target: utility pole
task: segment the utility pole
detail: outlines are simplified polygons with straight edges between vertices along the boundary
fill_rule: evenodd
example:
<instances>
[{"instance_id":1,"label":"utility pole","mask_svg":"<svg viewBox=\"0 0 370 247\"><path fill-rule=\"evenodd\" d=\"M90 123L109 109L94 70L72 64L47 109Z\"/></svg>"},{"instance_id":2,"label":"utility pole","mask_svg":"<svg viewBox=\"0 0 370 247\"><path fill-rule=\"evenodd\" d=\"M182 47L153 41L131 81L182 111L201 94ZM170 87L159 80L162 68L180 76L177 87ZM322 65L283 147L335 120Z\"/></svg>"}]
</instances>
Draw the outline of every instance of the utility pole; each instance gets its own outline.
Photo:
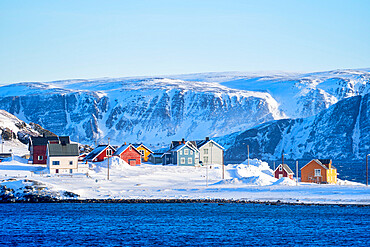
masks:
<instances>
[{"instance_id":1,"label":"utility pole","mask_svg":"<svg viewBox=\"0 0 370 247\"><path fill-rule=\"evenodd\" d=\"M275 161L273 161L273 166L275 172L276 167L275 169Z\"/></svg>"},{"instance_id":2,"label":"utility pole","mask_svg":"<svg viewBox=\"0 0 370 247\"><path fill-rule=\"evenodd\" d=\"M107 178L109 181L109 159L111 150L109 149L110 143L110 138L108 138L108 145L107 150L108 156L107 154L108 158L108 169Z\"/></svg>"},{"instance_id":3,"label":"utility pole","mask_svg":"<svg viewBox=\"0 0 370 247\"><path fill-rule=\"evenodd\" d=\"M206 168L206 187L208 187L208 163L207 161Z\"/></svg>"},{"instance_id":4,"label":"utility pole","mask_svg":"<svg viewBox=\"0 0 370 247\"><path fill-rule=\"evenodd\" d=\"M247 153L248 165L249 167L249 145L247 145Z\"/></svg>"},{"instance_id":5,"label":"utility pole","mask_svg":"<svg viewBox=\"0 0 370 247\"><path fill-rule=\"evenodd\" d=\"M298 159L296 162L296 184L298 187Z\"/></svg>"},{"instance_id":6,"label":"utility pole","mask_svg":"<svg viewBox=\"0 0 370 247\"><path fill-rule=\"evenodd\" d=\"M366 186L368 186L368 157L370 154L367 154L366 157Z\"/></svg>"}]
</instances>

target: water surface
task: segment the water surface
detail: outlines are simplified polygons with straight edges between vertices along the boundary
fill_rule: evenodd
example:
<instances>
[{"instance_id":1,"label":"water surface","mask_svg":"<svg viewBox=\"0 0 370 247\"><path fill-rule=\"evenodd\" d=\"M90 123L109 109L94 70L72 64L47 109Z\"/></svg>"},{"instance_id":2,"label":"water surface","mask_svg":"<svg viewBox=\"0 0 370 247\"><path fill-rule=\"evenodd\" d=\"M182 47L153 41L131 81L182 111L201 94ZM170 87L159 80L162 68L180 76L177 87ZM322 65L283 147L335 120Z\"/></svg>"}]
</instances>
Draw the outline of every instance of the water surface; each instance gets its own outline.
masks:
<instances>
[{"instance_id":1,"label":"water surface","mask_svg":"<svg viewBox=\"0 0 370 247\"><path fill-rule=\"evenodd\" d=\"M73 245L86 246L151 246L155 245L168 246L235 246L242 245L275 246L279 245L296 246L370 246L370 207L308 206L241 204L206 204L202 203L186 204L91 204L87 203L75 204L62 203L60 204L0 204L0 221L2 229L0 233L0 246L69 246Z\"/></svg>"}]
</instances>

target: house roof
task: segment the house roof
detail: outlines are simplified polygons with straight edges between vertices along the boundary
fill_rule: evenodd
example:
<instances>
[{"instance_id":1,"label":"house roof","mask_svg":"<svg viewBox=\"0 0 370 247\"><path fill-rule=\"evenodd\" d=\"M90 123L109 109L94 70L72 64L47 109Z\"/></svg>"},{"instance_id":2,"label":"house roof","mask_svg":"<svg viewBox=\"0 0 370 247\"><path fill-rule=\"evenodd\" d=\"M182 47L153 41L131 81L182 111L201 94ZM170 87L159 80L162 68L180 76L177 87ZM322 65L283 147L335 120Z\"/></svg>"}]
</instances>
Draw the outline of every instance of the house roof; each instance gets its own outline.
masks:
<instances>
[{"instance_id":1,"label":"house roof","mask_svg":"<svg viewBox=\"0 0 370 247\"><path fill-rule=\"evenodd\" d=\"M149 154L149 156L158 157L163 157L161 156L165 153L158 152L154 152L154 153Z\"/></svg>"},{"instance_id":2,"label":"house roof","mask_svg":"<svg viewBox=\"0 0 370 247\"><path fill-rule=\"evenodd\" d=\"M34 146L45 146L47 145L49 141L59 141L58 136L47 136L45 137L31 137L31 144Z\"/></svg>"},{"instance_id":3,"label":"house roof","mask_svg":"<svg viewBox=\"0 0 370 247\"><path fill-rule=\"evenodd\" d=\"M294 173L291 169L287 164L283 164L283 169L289 174L294 174ZM282 165L280 164L275 170L274 172L278 170L278 168Z\"/></svg>"},{"instance_id":4,"label":"house roof","mask_svg":"<svg viewBox=\"0 0 370 247\"><path fill-rule=\"evenodd\" d=\"M69 144L70 142L70 137L68 136L59 136L59 140L61 144L65 143L63 144Z\"/></svg>"},{"instance_id":5,"label":"house roof","mask_svg":"<svg viewBox=\"0 0 370 247\"><path fill-rule=\"evenodd\" d=\"M150 152L153 153L153 151L152 151L147 147L143 144L142 143L140 144L131 144L136 148L137 148L141 146Z\"/></svg>"},{"instance_id":6,"label":"house roof","mask_svg":"<svg viewBox=\"0 0 370 247\"><path fill-rule=\"evenodd\" d=\"M127 148L131 146L133 149L141 155L141 153L137 150L133 144L125 144L127 145L123 145L116 150L113 155L119 155L123 153Z\"/></svg>"},{"instance_id":7,"label":"house roof","mask_svg":"<svg viewBox=\"0 0 370 247\"><path fill-rule=\"evenodd\" d=\"M314 161L325 169L327 170L329 169L328 165L330 164L331 160L332 159L313 159L300 169L302 170L304 168L313 161ZM333 169L337 169L332 165L331 168ZM322 163L323 162L325 163Z\"/></svg>"},{"instance_id":8,"label":"house roof","mask_svg":"<svg viewBox=\"0 0 370 247\"><path fill-rule=\"evenodd\" d=\"M224 149L224 147L223 147L219 144L216 142L212 140L196 140L195 142L198 149L200 148L209 142L211 142L217 146L222 149Z\"/></svg>"},{"instance_id":9,"label":"house roof","mask_svg":"<svg viewBox=\"0 0 370 247\"><path fill-rule=\"evenodd\" d=\"M99 146L92 150L85 158L85 160L91 160L95 158L103 152L108 146L114 151L116 150L110 145L99 145Z\"/></svg>"},{"instance_id":10,"label":"house roof","mask_svg":"<svg viewBox=\"0 0 370 247\"><path fill-rule=\"evenodd\" d=\"M64 144L66 145L58 144L48 144L48 154L50 157L63 156L79 156L79 153L78 144Z\"/></svg>"},{"instance_id":11,"label":"house roof","mask_svg":"<svg viewBox=\"0 0 370 247\"><path fill-rule=\"evenodd\" d=\"M193 142L187 141L189 142L187 142L184 144L179 145L175 147L168 151L172 151L176 152L180 150L186 146L194 151L199 152L199 151L196 146L195 146Z\"/></svg>"}]
</instances>

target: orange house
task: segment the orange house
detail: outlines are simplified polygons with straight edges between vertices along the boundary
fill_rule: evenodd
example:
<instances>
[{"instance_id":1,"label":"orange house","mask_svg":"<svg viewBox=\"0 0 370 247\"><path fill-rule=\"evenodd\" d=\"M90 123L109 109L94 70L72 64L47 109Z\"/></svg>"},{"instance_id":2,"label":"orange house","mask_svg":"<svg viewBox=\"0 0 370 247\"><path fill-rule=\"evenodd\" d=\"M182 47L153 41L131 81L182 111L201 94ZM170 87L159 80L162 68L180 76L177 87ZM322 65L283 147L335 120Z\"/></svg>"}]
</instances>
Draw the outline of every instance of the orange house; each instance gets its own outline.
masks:
<instances>
[{"instance_id":1,"label":"orange house","mask_svg":"<svg viewBox=\"0 0 370 247\"><path fill-rule=\"evenodd\" d=\"M336 184L337 182L337 170L332 164L332 160L330 159L313 159L307 164L303 167L301 169L301 182L318 183L323 183Z\"/></svg>"}]
</instances>

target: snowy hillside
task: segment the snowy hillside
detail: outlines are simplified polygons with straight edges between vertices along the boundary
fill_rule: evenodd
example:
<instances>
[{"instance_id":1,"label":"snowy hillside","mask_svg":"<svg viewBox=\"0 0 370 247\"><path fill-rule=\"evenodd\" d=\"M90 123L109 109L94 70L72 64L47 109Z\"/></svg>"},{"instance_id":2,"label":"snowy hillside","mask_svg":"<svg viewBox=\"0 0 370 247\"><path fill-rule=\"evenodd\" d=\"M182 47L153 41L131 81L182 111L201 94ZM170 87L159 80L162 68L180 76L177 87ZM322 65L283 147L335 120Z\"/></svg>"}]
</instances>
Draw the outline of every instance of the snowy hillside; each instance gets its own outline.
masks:
<instances>
[{"instance_id":1,"label":"snowy hillside","mask_svg":"<svg viewBox=\"0 0 370 247\"><path fill-rule=\"evenodd\" d=\"M357 96L345 99L340 101L336 104L314 116L306 118L290 119L286 119L274 121L257 126L244 132L222 137L217 140L225 146L229 148L226 152L226 160L244 160L246 157L246 145L250 146L251 157L261 157L269 160L279 158L283 152L287 158L292 159L330 158L337 160L352 159L352 160L364 158L369 151L370 143L370 93L363 96Z\"/></svg>"},{"instance_id":2,"label":"snowy hillside","mask_svg":"<svg viewBox=\"0 0 370 247\"><path fill-rule=\"evenodd\" d=\"M0 110L0 131L1 139L5 142L10 142L4 145L6 146L10 145L14 151L14 146L22 146L21 142L22 143L27 145L29 136L37 136L41 134L37 129L35 125L32 126L22 121L13 115L3 110Z\"/></svg>"},{"instance_id":3,"label":"snowy hillside","mask_svg":"<svg viewBox=\"0 0 370 247\"><path fill-rule=\"evenodd\" d=\"M95 140L106 142L109 135L113 143L120 144L125 141L130 142L143 142L158 147L172 140L181 138L200 139L206 136L215 137L242 131L272 120L291 118L310 117L329 107L342 99L368 93L370 89L370 70L341 70L306 74L288 73L246 73L240 72L208 73L154 77L109 78L86 80L69 80L44 83L21 83L0 87L0 109L4 109L27 122L35 122L59 135L71 135L72 139L91 143Z\"/></svg>"},{"instance_id":4,"label":"snowy hillside","mask_svg":"<svg viewBox=\"0 0 370 247\"><path fill-rule=\"evenodd\" d=\"M27 121L38 123L44 127L60 135L71 135L73 139L92 142L96 139L106 141L109 135L113 143L120 144L124 142L145 142L151 144L157 144L167 143L173 139L188 138L203 138L208 135L213 136L219 136L252 127L256 124L284 117L278 108L278 103L267 93L229 89L216 83L192 82L170 79L153 79L132 80L110 79L91 81L74 80L44 84L38 83L22 83L1 87L0 94L0 108L5 109Z\"/></svg>"}]
</instances>

